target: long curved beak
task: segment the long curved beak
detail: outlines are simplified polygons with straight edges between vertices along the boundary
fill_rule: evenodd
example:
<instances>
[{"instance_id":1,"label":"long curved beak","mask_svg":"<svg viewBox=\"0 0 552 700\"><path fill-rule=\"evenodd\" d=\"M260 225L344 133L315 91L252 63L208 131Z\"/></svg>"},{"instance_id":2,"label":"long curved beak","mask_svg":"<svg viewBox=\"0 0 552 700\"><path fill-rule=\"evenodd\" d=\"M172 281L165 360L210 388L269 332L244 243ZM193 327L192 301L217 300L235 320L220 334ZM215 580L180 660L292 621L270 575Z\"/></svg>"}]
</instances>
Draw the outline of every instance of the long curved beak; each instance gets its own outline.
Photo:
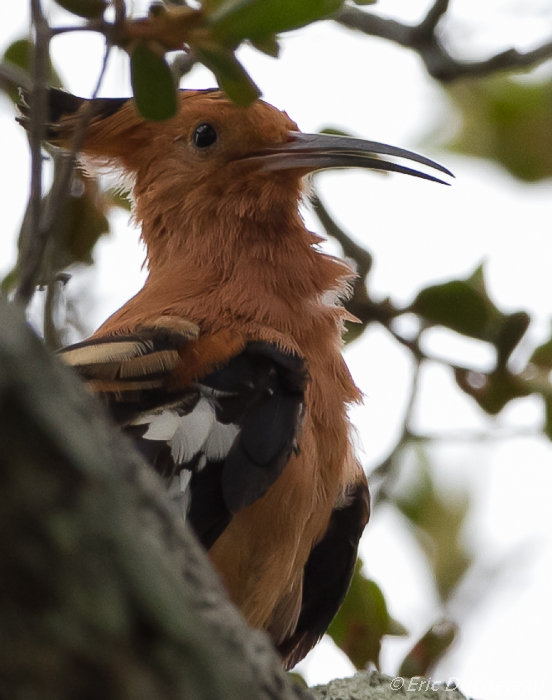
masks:
<instances>
[{"instance_id":1,"label":"long curved beak","mask_svg":"<svg viewBox=\"0 0 552 700\"><path fill-rule=\"evenodd\" d=\"M376 170L397 172L444 184L448 183L434 176L379 157L380 156L390 156L410 160L435 169L449 176L454 177L448 169L425 157L410 151L385 144L356 138L323 134L307 134L300 132L290 132L290 141L280 146L266 149L242 160L260 163L260 172L295 169L304 170L306 173L324 169L358 167Z\"/></svg>"}]
</instances>

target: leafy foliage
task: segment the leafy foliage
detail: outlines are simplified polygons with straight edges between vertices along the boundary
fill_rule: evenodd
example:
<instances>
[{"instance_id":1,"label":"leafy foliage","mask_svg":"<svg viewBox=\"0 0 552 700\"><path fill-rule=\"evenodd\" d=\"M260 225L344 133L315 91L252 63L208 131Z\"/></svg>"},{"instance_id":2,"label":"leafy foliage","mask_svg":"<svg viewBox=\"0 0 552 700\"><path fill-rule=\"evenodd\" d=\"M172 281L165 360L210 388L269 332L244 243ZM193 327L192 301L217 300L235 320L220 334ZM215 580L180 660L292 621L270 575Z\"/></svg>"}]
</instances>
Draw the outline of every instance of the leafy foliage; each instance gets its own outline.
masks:
<instances>
[{"instance_id":1,"label":"leafy foliage","mask_svg":"<svg viewBox=\"0 0 552 700\"><path fill-rule=\"evenodd\" d=\"M418 314L428 322L441 325L466 336L489 342L495 346L499 365L503 367L527 330L530 320L528 315L522 311L511 314L505 314L500 311L488 296L484 278L483 266L479 266L470 277L464 280L455 280L423 289L412 304L410 310Z\"/></svg>"},{"instance_id":2,"label":"leafy foliage","mask_svg":"<svg viewBox=\"0 0 552 700\"><path fill-rule=\"evenodd\" d=\"M71 180L71 189L61 208L57 208L52 202L54 195L53 189L42 198L43 211L55 207L53 224L56 234L52 239L41 269L40 283L46 284L72 265L76 264L89 265L93 264L93 251L100 237L110 232L108 213L112 206L122 206L117 200L103 193L98 180L84 176L82 172L76 171ZM20 39L12 43L4 52L1 63L11 64L29 73L33 47L32 42L28 39ZM20 246L20 255L15 267L2 279L1 287L4 292L10 292L16 287L20 279L21 257L24 246ZM54 66L50 63L50 81L54 87L64 87ZM27 210L21 229L20 243L28 234L29 212ZM62 158L53 154L54 178L62 163ZM8 88L8 95L16 104L19 100L18 90Z\"/></svg>"},{"instance_id":3,"label":"leafy foliage","mask_svg":"<svg viewBox=\"0 0 552 700\"><path fill-rule=\"evenodd\" d=\"M153 121L161 121L175 116L177 112L177 102L176 91L171 71L162 51L157 51L150 41L150 44L140 43L133 47L130 52L131 80L132 87L138 111L146 118Z\"/></svg>"},{"instance_id":4,"label":"leafy foliage","mask_svg":"<svg viewBox=\"0 0 552 700\"><path fill-rule=\"evenodd\" d=\"M382 591L374 581L367 578L362 574L362 561L358 558L349 592L338 614L334 619L329 629L328 633L334 641L347 655L357 669L363 669L371 662L379 668L379 662L382 640L385 635L403 635L407 633L402 625L390 617Z\"/></svg>"},{"instance_id":5,"label":"leafy foliage","mask_svg":"<svg viewBox=\"0 0 552 700\"><path fill-rule=\"evenodd\" d=\"M42 268L41 277L42 283L46 284L72 265L93 265L93 251L100 237L108 233L110 229L107 213L111 205L110 201L99 189L97 181L83 176L82 173L75 173L71 192L64 205L57 213L55 223L56 236L52 240ZM20 258L14 268L7 274L2 283L2 289L8 293L18 284L21 262ZM48 206L52 196L50 192L43 199L44 205ZM23 224L23 230L26 230L27 220Z\"/></svg>"},{"instance_id":6,"label":"leafy foliage","mask_svg":"<svg viewBox=\"0 0 552 700\"><path fill-rule=\"evenodd\" d=\"M27 38L22 38L11 43L3 54L0 60L0 65L13 65L22 69L26 73L30 73L30 68L33 50L34 50L32 42ZM50 60L49 69L49 84L55 87L62 87L61 79ZM17 103L19 99L19 91L16 85L7 85L5 88L7 94L14 103Z\"/></svg>"},{"instance_id":7,"label":"leafy foliage","mask_svg":"<svg viewBox=\"0 0 552 700\"><path fill-rule=\"evenodd\" d=\"M429 676L431 671L435 664L446 652L455 640L458 628L454 622L447 620L440 620L429 628L427 632L422 636L407 655L401 664L398 670L398 675L409 678L420 676Z\"/></svg>"},{"instance_id":8,"label":"leafy foliage","mask_svg":"<svg viewBox=\"0 0 552 700\"><path fill-rule=\"evenodd\" d=\"M256 40L263 40L273 35L298 28L327 16L340 8L342 0L304 0L299 3L294 0L227 0L215 8L209 18L214 36L219 37L224 41L231 39L237 42L245 39Z\"/></svg>"},{"instance_id":9,"label":"leafy foliage","mask_svg":"<svg viewBox=\"0 0 552 700\"><path fill-rule=\"evenodd\" d=\"M487 294L483 270L480 265L470 277L464 280L455 280L423 289L410 307L410 311L418 314L424 321L444 326L465 336L485 341L493 345L496 351L496 368L486 375L463 367L453 367L458 386L476 400L482 409L493 416L499 413L509 401L531 394L534 387L522 376L514 374L508 367L509 358L527 331L530 321L528 314L521 311L506 315L498 309Z\"/></svg>"},{"instance_id":10,"label":"leafy foliage","mask_svg":"<svg viewBox=\"0 0 552 700\"><path fill-rule=\"evenodd\" d=\"M260 95L260 91L236 57L236 50L245 41L271 56L277 56L279 49L276 35L297 28L326 17L340 8L343 0L304 0L299 3L293 0L205 0L200 7L152 5L147 19L126 19L118 38L118 44L130 53L132 62L133 89L139 109L145 118L162 119L174 115L174 89L170 89L168 65L154 61L153 56L161 57L165 52L186 48L215 75L219 85L236 104L246 106ZM159 77L163 88L156 87L154 75Z\"/></svg>"},{"instance_id":11,"label":"leafy foliage","mask_svg":"<svg viewBox=\"0 0 552 700\"><path fill-rule=\"evenodd\" d=\"M248 105L261 93L235 54L244 41L270 56L278 56L278 35L332 15L344 4L340 0L204 0L195 6L154 4L144 19L123 15L118 23L101 25L107 0L55 0L61 6L78 17L98 22L114 43L130 55L132 87L139 111L150 120L168 119L176 113L176 88L166 54L183 49L213 72L221 88L239 105ZM357 261L360 278L348 308L362 323L351 325L347 340L357 339L372 322L382 325L412 356L416 369L435 359L423 352L420 343L427 329L439 325L468 338L485 342L495 349L496 363L488 373L444 361L454 376L459 389L470 396L487 415L498 415L511 401L534 393L541 397L544 406L543 431L552 440L552 337L535 349L524 368L513 371L511 357L525 337L531 319L524 311L502 312L487 293L484 269L480 266L469 277L431 285L420 291L412 303L401 308L389 297L382 301L372 298L368 283L373 255L356 244L336 225L317 199L316 210L325 229L341 243L345 255ZM395 447L375 471L386 480L403 468L406 458L415 457L416 477L413 486L395 495L384 485L378 497L402 515L424 554L441 602L445 621L428 620L427 631L414 644L399 668L401 675L427 674L456 638L456 625L445 616L459 585L474 564L476 555L465 546L462 535L471 504L467 495L447 496L436 487L428 451L419 446L430 441L412 428L410 409ZM551 81L532 82L497 76L464 82L448 88L453 105L462 118L462 129L448 147L461 153L495 159L522 181L535 182L552 175L552 120ZM114 206L128 207L128 203L102 190L102 184L76 173L68 199L56 215L55 233L41 277L49 281L72 264L92 264L96 242L109 231L109 210ZM371 663L379 666L381 646L385 635L406 635L406 629L389 614L384 594L376 583L363 573L362 563L358 562L348 596L328 633L358 669ZM20 39L6 49L1 62L29 72L33 47L29 39ZM420 325L415 338L402 337L395 329L395 319L413 313ZM3 290L10 290L18 284L19 265L3 280ZM1 84L15 103L19 97L15 86ZM50 84L60 87L62 81L50 65ZM369 5L375 0L353 0L358 5ZM417 388L414 384L410 405L415 403ZM47 208L52 195L45 195L42 203Z\"/></svg>"},{"instance_id":12,"label":"leafy foliage","mask_svg":"<svg viewBox=\"0 0 552 700\"><path fill-rule=\"evenodd\" d=\"M470 566L472 559L470 554L466 551L461 538L462 530L469 507L469 499L467 495L457 495L453 498L438 492L433 483L427 455L418 451L418 465L415 483L407 493L395 499L395 503L398 509L413 526L413 530L432 568L437 589L443 602L447 601L455 587Z\"/></svg>"},{"instance_id":13,"label":"leafy foliage","mask_svg":"<svg viewBox=\"0 0 552 700\"><path fill-rule=\"evenodd\" d=\"M540 82L527 82L508 76L499 75L480 80L465 81L450 87L449 92L455 108L462 118L462 127L459 134L447 145L453 150L469 155L492 159L500 163L515 177L527 182L537 182L552 175L552 83L550 79Z\"/></svg>"},{"instance_id":14,"label":"leafy foliage","mask_svg":"<svg viewBox=\"0 0 552 700\"><path fill-rule=\"evenodd\" d=\"M552 337L536 348L533 352L529 361L529 367L530 371L529 375L532 382L543 396L545 411L544 433L552 440Z\"/></svg>"},{"instance_id":15,"label":"leafy foliage","mask_svg":"<svg viewBox=\"0 0 552 700\"><path fill-rule=\"evenodd\" d=\"M107 0L55 0L58 5L59 5L69 12L85 19L94 19L102 16L107 8L108 4Z\"/></svg>"}]
</instances>

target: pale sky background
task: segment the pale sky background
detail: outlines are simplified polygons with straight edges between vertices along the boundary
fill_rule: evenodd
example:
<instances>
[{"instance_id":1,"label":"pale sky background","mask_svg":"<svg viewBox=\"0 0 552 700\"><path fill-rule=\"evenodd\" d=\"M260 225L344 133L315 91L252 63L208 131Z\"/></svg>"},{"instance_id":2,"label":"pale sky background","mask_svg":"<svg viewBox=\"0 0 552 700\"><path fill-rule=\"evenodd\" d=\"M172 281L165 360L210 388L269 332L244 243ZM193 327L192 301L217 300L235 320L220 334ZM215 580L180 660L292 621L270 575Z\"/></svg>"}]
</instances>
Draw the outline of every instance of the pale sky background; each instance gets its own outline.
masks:
<instances>
[{"instance_id":1,"label":"pale sky background","mask_svg":"<svg viewBox=\"0 0 552 700\"><path fill-rule=\"evenodd\" d=\"M276 62L251 50L242 50L242 60L260 86L266 100L287 111L303 131L312 132L330 124L366 138L421 151L448 166L457 176L451 188L399 176L385 177L354 171L326 173L317 178L322 197L340 224L375 254L375 267L370 278L373 292L406 304L426 284L468 275L484 259L490 295L504 312L525 309L535 318L525 349L548 338L552 308L551 258L552 184L521 185L495 164L422 148L419 143L440 123L443 135L458 127L442 90L428 79L416 55L381 40L367 38L325 22L285 37L281 59ZM551 531L552 450L549 442L539 437L520 437L476 443L441 443L433 449L440 489L474 491L474 505L465 538L478 552L485 568L508 562L505 573L480 605L472 599L469 581L458 598L458 614L476 605L462 626L461 640L433 675L434 680L457 679L464 693L483 700L517 700L521 697L544 697L552 651L552 562ZM437 598L428 586L428 573L411 535L391 509L381 507L371 521L361 547L368 574L382 586L392 615L409 628L412 638L385 642L382 669L393 675L397 663L430 620L439 618ZM362 440L361 458L368 471L390 450L398 434L408 392L411 368L409 356L376 327L345 351L351 372L366 395L364 405L352 412ZM552 11L546 0L454 0L446 30L460 56L477 59L511 46L526 50L551 37ZM469 398L457 391L450 373L437 365L426 369L415 420L422 431L485 430L500 434L510 426L529 430L542 422L542 404L533 397L513 401L498 419L485 418ZM91 331L143 284L142 253L137 234L120 212L114 217L114 234L99 244L96 268L73 282L93 288L96 302L87 319ZM15 241L28 191L29 167L27 141L5 99L0 97L0 150L5 166L0 171L3 229L0 239L0 277L15 261ZM67 88L84 97L93 90L101 60L101 40L87 34L78 34L55 39L52 53ZM452 332L433 330L426 344L439 357L469 361L484 371L493 359L485 344L459 339ZM325 640L300 668L311 684L353 673L352 667L331 642ZM0 7L0 49L25 33L27 5L19 0L2 0ZM414 23L422 17L430 3L420 0L380 0L375 9L382 14ZM107 96L130 95L127 66L119 55L113 55L101 94ZM211 87L215 79L200 67L185 81L185 87ZM51 18L66 22L68 16L56 9ZM320 229L314 217L306 211L308 226ZM536 75L550 74L550 63Z\"/></svg>"}]
</instances>

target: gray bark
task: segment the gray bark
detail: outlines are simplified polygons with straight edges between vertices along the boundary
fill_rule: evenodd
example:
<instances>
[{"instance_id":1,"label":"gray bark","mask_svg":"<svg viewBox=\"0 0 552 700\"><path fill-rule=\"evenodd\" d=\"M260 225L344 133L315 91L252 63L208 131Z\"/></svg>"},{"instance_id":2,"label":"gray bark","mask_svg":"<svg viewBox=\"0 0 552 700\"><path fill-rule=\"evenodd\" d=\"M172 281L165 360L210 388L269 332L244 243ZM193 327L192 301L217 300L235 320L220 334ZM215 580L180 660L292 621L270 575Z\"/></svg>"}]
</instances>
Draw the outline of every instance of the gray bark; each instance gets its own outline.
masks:
<instances>
[{"instance_id":1,"label":"gray bark","mask_svg":"<svg viewBox=\"0 0 552 700\"><path fill-rule=\"evenodd\" d=\"M444 684L425 678L419 677L410 679L398 677L393 678L376 672L358 672L354 677L345 679L337 679L324 686L318 686L310 689L317 700L394 700L455 700L469 700L455 687L448 687Z\"/></svg>"},{"instance_id":2,"label":"gray bark","mask_svg":"<svg viewBox=\"0 0 552 700\"><path fill-rule=\"evenodd\" d=\"M20 311L0 298L0 700L151 700L175 698L190 700L266 700L305 700L312 697L282 672L278 658L265 634L250 629L230 601L204 553L185 526L173 516L160 480L141 460L129 442L110 426L101 404L87 394L77 378L49 353L28 327ZM381 698L375 678L389 691L384 697L415 697L393 691L385 677L356 675L350 693L341 684L315 689L319 700L337 697ZM447 691L444 696L423 696L455 700L460 698Z\"/></svg>"}]
</instances>

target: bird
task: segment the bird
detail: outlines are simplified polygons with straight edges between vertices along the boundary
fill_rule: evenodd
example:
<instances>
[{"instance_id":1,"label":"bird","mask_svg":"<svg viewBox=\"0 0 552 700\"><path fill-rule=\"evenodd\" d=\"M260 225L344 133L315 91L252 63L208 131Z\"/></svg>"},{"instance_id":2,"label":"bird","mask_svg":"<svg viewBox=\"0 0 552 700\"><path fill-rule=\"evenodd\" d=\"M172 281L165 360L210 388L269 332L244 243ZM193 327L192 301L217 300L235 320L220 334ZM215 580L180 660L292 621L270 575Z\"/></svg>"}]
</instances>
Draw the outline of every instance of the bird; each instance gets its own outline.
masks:
<instances>
[{"instance_id":1,"label":"bird","mask_svg":"<svg viewBox=\"0 0 552 700\"><path fill-rule=\"evenodd\" d=\"M354 451L348 409L362 399L342 356L344 320L351 319L343 305L356 275L348 263L319 250L321 238L307 229L299 210L310 174L322 169L355 167L403 173L442 183L441 179L390 160L401 157L450 174L449 170L418 154L388 145L345 136L303 133L287 114L259 99L246 108L236 106L218 89L179 91L177 115L163 122L145 121L130 98L82 98L51 88L46 138L52 145L70 150L81 129L80 156L87 164L122 171L146 250L147 279L142 289L109 318L90 338L62 349L58 355L78 373L90 391L102 397L113 419L165 481L175 511L187 520L218 571L231 598L252 627L267 631L288 670L304 657L323 636L344 599L355 565L359 540L370 515L368 482ZM28 127L30 109L23 100L19 121Z\"/></svg>"}]
</instances>

